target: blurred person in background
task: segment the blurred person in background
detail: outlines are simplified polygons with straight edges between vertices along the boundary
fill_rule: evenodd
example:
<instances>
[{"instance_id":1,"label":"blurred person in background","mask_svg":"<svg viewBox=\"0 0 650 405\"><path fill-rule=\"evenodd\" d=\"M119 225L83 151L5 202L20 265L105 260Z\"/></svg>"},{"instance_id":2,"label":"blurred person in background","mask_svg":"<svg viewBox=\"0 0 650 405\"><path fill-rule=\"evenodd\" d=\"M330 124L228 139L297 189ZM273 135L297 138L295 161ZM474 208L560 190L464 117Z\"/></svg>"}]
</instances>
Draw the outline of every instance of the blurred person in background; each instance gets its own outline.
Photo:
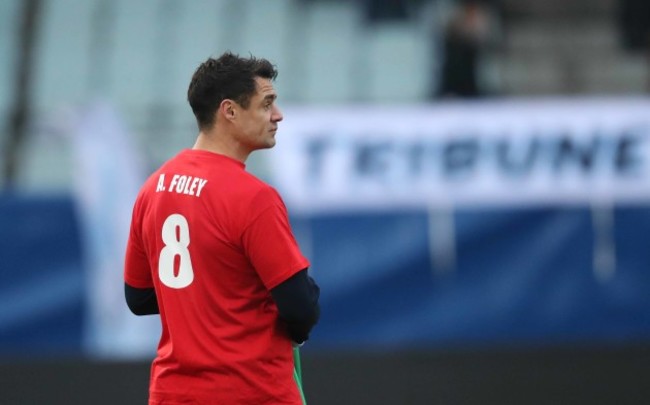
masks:
<instances>
[{"instance_id":1,"label":"blurred person in background","mask_svg":"<svg viewBox=\"0 0 650 405\"><path fill-rule=\"evenodd\" d=\"M434 83L435 87L433 91L434 98L447 97L470 98L487 95L488 92L481 80L481 71L484 54L486 50L494 40L495 30L494 22L488 5L485 1L475 0L462 0L453 13L445 27L443 35L442 63L438 81Z\"/></svg>"},{"instance_id":2,"label":"blurred person in background","mask_svg":"<svg viewBox=\"0 0 650 405\"><path fill-rule=\"evenodd\" d=\"M160 314L163 328L157 354L152 366L149 403L300 404L304 402L296 347L306 341L319 316L319 288L308 274L309 262L301 253L291 230L285 205L277 192L245 170L245 162L252 151L274 147L278 124L284 117L275 102L277 96L272 83L277 75L275 67L266 59L244 58L227 52L216 59L210 58L198 67L189 85L188 98L200 129L193 148L184 150L161 166L144 184L135 202L125 262L125 293L128 306L137 315Z\"/></svg>"},{"instance_id":3,"label":"blurred person in background","mask_svg":"<svg viewBox=\"0 0 650 405\"><path fill-rule=\"evenodd\" d=\"M645 91L650 92L650 1L646 0L620 0L618 6L618 24L623 46L629 52L644 53L648 61L648 75Z\"/></svg>"},{"instance_id":4,"label":"blurred person in background","mask_svg":"<svg viewBox=\"0 0 650 405\"><path fill-rule=\"evenodd\" d=\"M650 47L650 3L646 0L619 0L619 25L622 36L623 45L626 49L634 51L647 51Z\"/></svg>"}]
</instances>

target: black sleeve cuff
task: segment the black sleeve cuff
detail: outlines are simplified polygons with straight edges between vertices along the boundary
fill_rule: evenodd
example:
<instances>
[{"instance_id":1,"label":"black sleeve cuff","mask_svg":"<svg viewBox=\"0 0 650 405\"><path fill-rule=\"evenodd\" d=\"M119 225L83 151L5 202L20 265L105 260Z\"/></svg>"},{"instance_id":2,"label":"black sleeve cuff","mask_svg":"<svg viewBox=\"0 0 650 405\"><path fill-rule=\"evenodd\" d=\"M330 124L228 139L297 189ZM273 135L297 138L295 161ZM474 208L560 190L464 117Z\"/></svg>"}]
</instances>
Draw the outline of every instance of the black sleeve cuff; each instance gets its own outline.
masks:
<instances>
[{"instance_id":1,"label":"black sleeve cuff","mask_svg":"<svg viewBox=\"0 0 650 405\"><path fill-rule=\"evenodd\" d=\"M124 286L125 296L126 302L130 310L136 315L142 315L159 314L159 309L157 299L154 288L148 288L142 289L133 287L125 283Z\"/></svg>"},{"instance_id":2,"label":"black sleeve cuff","mask_svg":"<svg viewBox=\"0 0 650 405\"><path fill-rule=\"evenodd\" d=\"M299 272L271 290L271 294L277 305L280 317L286 324L289 335L292 341L299 343L306 341L313 326L317 323L320 316L320 309L318 303L320 292L319 288L313 279L309 277L307 268Z\"/></svg>"}]
</instances>

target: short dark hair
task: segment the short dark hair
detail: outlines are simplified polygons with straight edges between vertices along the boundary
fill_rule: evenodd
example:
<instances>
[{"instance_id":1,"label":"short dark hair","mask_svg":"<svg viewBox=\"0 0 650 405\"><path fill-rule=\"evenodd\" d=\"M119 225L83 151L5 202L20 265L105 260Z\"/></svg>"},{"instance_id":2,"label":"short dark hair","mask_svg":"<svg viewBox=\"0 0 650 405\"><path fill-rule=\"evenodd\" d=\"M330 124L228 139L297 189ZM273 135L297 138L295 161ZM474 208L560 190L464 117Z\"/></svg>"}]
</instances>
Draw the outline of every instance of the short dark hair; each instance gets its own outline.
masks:
<instances>
[{"instance_id":1,"label":"short dark hair","mask_svg":"<svg viewBox=\"0 0 650 405\"><path fill-rule=\"evenodd\" d=\"M274 65L267 60L253 57L243 58L228 51L216 59L210 57L198 67L192 77L187 94L188 101L193 111L200 129L213 127L215 112L224 99L230 99L236 102L244 108L248 108L252 96L256 90L255 78L259 77L272 80L276 78L278 73Z\"/></svg>"}]
</instances>

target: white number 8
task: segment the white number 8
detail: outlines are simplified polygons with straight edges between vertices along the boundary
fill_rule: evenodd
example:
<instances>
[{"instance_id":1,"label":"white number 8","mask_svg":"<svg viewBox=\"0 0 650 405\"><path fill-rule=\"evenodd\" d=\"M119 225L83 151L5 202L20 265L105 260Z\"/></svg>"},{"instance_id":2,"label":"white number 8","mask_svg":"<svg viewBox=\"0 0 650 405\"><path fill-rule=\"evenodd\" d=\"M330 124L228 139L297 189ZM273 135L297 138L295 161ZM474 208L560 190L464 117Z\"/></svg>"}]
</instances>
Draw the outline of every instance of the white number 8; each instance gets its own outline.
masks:
<instances>
[{"instance_id":1,"label":"white number 8","mask_svg":"<svg viewBox=\"0 0 650 405\"><path fill-rule=\"evenodd\" d=\"M163 284L171 288L181 289L187 287L193 282L194 276L193 269L188 248L190 243L189 226L185 217L179 214L171 214L165 221L162 227L162 238L165 245L160 253L158 267L159 277ZM174 264L176 256L179 256L180 261L177 275L174 274Z\"/></svg>"}]
</instances>

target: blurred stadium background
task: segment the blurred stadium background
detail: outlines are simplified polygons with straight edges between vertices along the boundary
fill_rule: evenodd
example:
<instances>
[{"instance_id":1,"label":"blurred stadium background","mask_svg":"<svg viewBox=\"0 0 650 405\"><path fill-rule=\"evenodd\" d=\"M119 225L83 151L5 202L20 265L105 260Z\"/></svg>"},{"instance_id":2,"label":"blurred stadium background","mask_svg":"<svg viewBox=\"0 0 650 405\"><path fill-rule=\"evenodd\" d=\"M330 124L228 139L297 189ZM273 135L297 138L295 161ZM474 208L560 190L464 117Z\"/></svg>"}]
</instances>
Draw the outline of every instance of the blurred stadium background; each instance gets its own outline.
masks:
<instances>
[{"instance_id":1,"label":"blurred stadium background","mask_svg":"<svg viewBox=\"0 0 650 405\"><path fill-rule=\"evenodd\" d=\"M275 150L255 153L248 168L276 186L286 198L299 242L312 261L312 272L322 286L322 318L302 356L309 404L646 404L650 394L650 248L646 245L650 228L650 8L645 0L503 0L499 1L405 0L0 0L0 161L2 169L0 200L0 404L145 404L149 366L159 329L157 320L129 315L122 300L122 258L132 201L145 176L179 149L191 146L197 130L184 93L197 64L226 50L270 58L280 70L277 86L285 116Z\"/></svg>"}]
</instances>

